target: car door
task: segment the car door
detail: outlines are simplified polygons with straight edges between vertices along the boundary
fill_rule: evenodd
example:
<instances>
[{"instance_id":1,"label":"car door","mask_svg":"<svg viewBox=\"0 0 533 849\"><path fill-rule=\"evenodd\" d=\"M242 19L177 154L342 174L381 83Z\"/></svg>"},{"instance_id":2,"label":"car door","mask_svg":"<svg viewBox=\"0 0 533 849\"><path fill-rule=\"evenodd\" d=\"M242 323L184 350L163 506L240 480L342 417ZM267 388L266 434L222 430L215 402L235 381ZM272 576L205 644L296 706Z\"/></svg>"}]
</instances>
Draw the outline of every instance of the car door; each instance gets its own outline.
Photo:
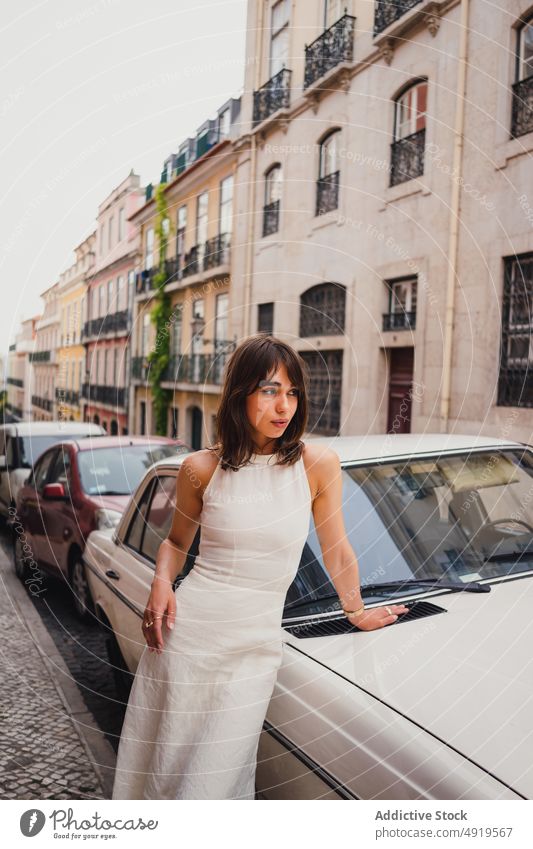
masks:
<instances>
[{"instance_id":1,"label":"car door","mask_svg":"<svg viewBox=\"0 0 533 849\"><path fill-rule=\"evenodd\" d=\"M47 482L50 471L57 453L57 448L55 447L44 453L35 465L33 472L29 478L29 483L23 487L19 501L20 511L20 516L26 532L31 539L33 557L37 562L46 563L46 547L45 512L42 506L47 504L42 497L44 487Z\"/></svg>"},{"instance_id":2,"label":"car door","mask_svg":"<svg viewBox=\"0 0 533 849\"><path fill-rule=\"evenodd\" d=\"M47 478L47 483L59 483L63 486L65 493L65 500L42 500L42 507L43 521L46 532L42 555L43 561L51 568L67 574L68 570L68 554L73 541L78 537L77 528L77 520L73 502L72 479L72 450L70 446L62 445L57 450Z\"/></svg>"},{"instance_id":3,"label":"car door","mask_svg":"<svg viewBox=\"0 0 533 849\"><path fill-rule=\"evenodd\" d=\"M117 641L129 669L135 671L145 644L141 628L142 619L155 569L155 559L160 542L167 536L175 504L176 472L168 470L164 474L154 475L136 495L136 507L122 538L118 538L113 559L109 559L104 576L108 583L112 581L111 620Z\"/></svg>"},{"instance_id":4,"label":"car door","mask_svg":"<svg viewBox=\"0 0 533 849\"><path fill-rule=\"evenodd\" d=\"M0 427L0 457L4 457L4 468L0 468L0 515L7 516L8 504L6 501L7 493L7 475L8 477L7 467L5 464L6 456L6 433L5 428Z\"/></svg>"}]
</instances>

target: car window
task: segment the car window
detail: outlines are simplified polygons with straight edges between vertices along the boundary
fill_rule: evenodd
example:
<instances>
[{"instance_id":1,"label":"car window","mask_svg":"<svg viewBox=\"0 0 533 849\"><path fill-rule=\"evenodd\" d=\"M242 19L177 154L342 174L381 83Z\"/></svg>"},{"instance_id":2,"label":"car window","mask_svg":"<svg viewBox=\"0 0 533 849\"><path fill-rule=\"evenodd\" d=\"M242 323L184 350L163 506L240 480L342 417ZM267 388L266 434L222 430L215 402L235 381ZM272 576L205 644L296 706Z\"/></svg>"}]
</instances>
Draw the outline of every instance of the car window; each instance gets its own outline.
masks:
<instances>
[{"instance_id":1,"label":"car window","mask_svg":"<svg viewBox=\"0 0 533 849\"><path fill-rule=\"evenodd\" d=\"M41 493L47 481L48 474L54 459L56 455L56 451L52 450L45 454L35 466L34 479L34 484L37 491Z\"/></svg>"},{"instance_id":2,"label":"car window","mask_svg":"<svg viewBox=\"0 0 533 849\"><path fill-rule=\"evenodd\" d=\"M154 484L154 478L152 478L146 486L138 499L133 516L126 532L124 540L124 544L136 551L140 551L141 543L145 525L147 511L150 503L150 499Z\"/></svg>"},{"instance_id":3,"label":"car window","mask_svg":"<svg viewBox=\"0 0 533 849\"><path fill-rule=\"evenodd\" d=\"M470 452L345 468L343 472L343 516L348 539L357 557L361 585L418 578L441 579L463 582L481 580L533 569L533 454L525 449ZM288 590L286 607L336 596L325 569L316 530L312 522L296 577Z\"/></svg>"},{"instance_id":4,"label":"car window","mask_svg":"<svg viewBox=\"0 0 533 849\"><path fill-rule=\"evenodd\" d=\"M89 495L129 495L135 490L149 468L157 461L183 452L182 445L150 443L145 445L123 445L118 448L93 447L89 450L80 451L77 456L78 467L83 491Z\"/></svg>"},{"instance_id":5,"label":"car window","mask_svg":"<svg viewBox=\"0 0 533 849\"><path fill-rule=\"evenodd\" d=\"M48 480L48 483L60 483L64 486L65 492L68 495L70 491L71 481L71 472L72 474L70 453L68 449L64 448L59 448L57 454L56 459Z\"/></svg>"},{"instance_id":6,"label":"car window","mask_svg":"<svg viewBox=\"0 0 533 849\"><path fill-rule=\"evenodd\" d=\"M168 535L175 507L176 483L176 476L166 475L157 478L150 504L141 545L141 553L147 558L155 562L159 546Z\"/></svg>"},{"instance_id":7,"label":"car window","mask_svg":"<svg viewBox=\"0 0 533 849\"><path fill-rule=\"evenodd\" d=\"M6 442L6 464L9 469L16 468L16 437L8 436Z\"/></svg>"},{"instance_id":8,"label":"car window","mask_svg":"<svg viewBox=\"0 0 533 849\"><path fill-rule=\"evenodd\" d=\"M70 434L65 430L54 434L44 435L29 435L23 436L18 439L20 467L25 468L31 468L43 452L48 448L60 442L82 438L86 434Z\"/></svg>"}]
</instances>

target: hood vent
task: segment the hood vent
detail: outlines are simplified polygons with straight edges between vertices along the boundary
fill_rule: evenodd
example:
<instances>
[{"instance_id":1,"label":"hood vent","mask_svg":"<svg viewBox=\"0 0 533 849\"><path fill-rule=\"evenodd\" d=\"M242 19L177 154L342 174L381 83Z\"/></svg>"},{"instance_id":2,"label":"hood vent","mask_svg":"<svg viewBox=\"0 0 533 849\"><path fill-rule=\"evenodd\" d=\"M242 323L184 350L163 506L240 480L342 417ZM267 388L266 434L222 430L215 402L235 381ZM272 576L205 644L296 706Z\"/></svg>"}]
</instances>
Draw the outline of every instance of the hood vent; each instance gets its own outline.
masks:
<instances>
[{"instance_id":1,"label":"hood vent","mask_svg":"<svg viewBox=\"0 0 533 849\"><path fill-rule=\"evenodd\" d=\"M299 638L320 637L357 632L362 630L353 625L344 615L338 618L326 620L308 619L297 624L283 624L283 629L292 635ZM440 613L447 612L445 608L426 601L417 601L405 604L409 609L408 613L401 614L397 620L391 625L397 625L409 621Z\"/></svg>"}]
</instances>

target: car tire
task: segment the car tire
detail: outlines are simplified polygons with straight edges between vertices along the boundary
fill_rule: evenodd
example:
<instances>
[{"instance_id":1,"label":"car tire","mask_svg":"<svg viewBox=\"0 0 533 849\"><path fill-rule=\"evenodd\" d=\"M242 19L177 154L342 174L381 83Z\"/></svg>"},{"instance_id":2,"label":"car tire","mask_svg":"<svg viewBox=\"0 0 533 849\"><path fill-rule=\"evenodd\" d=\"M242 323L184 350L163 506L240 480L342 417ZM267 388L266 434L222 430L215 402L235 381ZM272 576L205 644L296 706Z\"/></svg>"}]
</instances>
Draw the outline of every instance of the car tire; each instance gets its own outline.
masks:
<instances>
[{"instance_id":1,"label":"car tire","mask_svg":"<svg viewBox=\"0 0 533 849\"><path fill-rule=\"evenodd\" d=\"M70 569L70 586L73 597L73 602L76 614L81 621L85 622L94 621L95 612L94 605L83 562L80 555L77 555Z\"/></svg>"},{"instance_id":2,"label":"car tire","mask_svg":"<svg viewBox=\"0 0 533 849\"><path fill-rule=\"evenodd\" d=\"M29 575L29 570L27 564L27 558L24 559L22 542L19 536L15 535L13 541L13 548L14 568L17 576L23 583Z\"/></svg>"},{"instance_id":3,"label":"car tire","mask_svg":"<svg viewBox=\"0 0 533 849\"><path fill-rule=\"evenodd\" d=\"M133 682L134 676L129 670L124 659L117 640L113 631L110 631L107 641L107 648L108 656L112 669L117 695L120 700L125 704L127 703Z\"/></svg>"}]
</instances>

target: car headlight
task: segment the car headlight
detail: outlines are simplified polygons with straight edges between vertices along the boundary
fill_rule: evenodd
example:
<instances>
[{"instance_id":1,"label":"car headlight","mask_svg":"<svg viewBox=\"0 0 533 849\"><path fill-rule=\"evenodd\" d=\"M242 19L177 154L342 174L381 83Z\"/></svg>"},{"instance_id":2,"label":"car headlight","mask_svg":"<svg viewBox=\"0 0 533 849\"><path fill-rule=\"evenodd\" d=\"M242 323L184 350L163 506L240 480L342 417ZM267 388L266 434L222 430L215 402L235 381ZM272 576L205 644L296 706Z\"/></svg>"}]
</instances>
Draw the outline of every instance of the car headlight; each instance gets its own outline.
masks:
<instances>
[{"instance_id":1,"label":"car headlight","mask_svg":"<svg viewBox=\"0 0 533 849\"><path fill-rule=\"evenodd\" d=\"M117 526L122 516L120 512L110 509L98 509L95 514L96 518L97 528L100 530L113 528Z\"/></svg>"}]
</instances>

